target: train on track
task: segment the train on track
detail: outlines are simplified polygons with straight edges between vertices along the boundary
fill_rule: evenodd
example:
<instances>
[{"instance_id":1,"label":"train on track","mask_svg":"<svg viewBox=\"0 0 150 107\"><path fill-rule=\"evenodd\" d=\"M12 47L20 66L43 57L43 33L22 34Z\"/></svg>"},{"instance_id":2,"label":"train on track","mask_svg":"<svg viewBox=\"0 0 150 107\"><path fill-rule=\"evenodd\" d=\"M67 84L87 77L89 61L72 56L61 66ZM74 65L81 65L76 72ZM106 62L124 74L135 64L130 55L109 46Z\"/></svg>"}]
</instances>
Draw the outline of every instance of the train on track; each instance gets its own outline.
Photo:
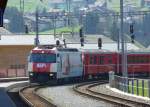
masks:
<instances>
[{"instance_id":1,"label":"train on track","mask_svg":"<svg viewBox=\"0 0 150 107\"><path fill-rule=\"evenodd\" d=\"M116 52L108 51L100 49L90 49L88 50L84 49L68 48L64 48L60 46L49 45L45 46L39 46L31 50L30 54L28 57L28 69L30 82L38 82L59 81L66 81L72 79L72 80L81 79L89 79L107 77L109 71L114 71L115 73L116 74L121 75L122 73L121 54L120 52ZM140 51L136 52L134 51L131 51L127 52L127 65L128 75L135 76L149 76L150 72L150 52L144 52Z\"/></svg>"}]
</instances>

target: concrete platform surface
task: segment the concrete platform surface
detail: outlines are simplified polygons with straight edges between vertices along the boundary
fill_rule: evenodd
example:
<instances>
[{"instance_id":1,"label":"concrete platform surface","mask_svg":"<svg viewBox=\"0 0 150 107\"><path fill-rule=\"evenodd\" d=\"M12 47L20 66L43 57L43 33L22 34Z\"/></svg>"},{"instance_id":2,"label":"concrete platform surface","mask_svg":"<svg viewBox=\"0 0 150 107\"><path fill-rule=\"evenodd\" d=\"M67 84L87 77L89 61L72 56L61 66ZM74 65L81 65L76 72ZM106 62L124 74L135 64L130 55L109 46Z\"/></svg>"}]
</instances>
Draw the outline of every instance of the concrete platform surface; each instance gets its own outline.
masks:
<instances>
[{"instance_id":1,"label":"concrete platform surface","mask_svg":"<svg viewBox=\"0 0 150 107\"><path fill-rule=\"evenodd\" d=\"M8 97L7 93L4 89L0 89L0 107L16 107L16 106L9 96Z\"/></svg>"},{"instance_id":2,"label":"concrete platform surface","mask_svg":"<svg viewBox=\"0 0 150 107\"><path fill-rule=\"evenodd\" d=\"M12 78L0 78L0 82L6 82L19 81L26 81L30 78L28 77L16 77Z\"/></svg>"},{"instance_id":3,"label":"concrete platform surface","mask_svg":"<svg viewBox=\"0 0 150 107\"><path fill-rule=\"evenodd\" d=\"M3 90L7 91L13 88L17 87L21 86L19 87L25 86L29 84L29 81L13 81L11 82L0 82L0 89L5 89Z\"/></svg>"},{"instance_id":4,"label":"concrete platform surface","mask_svg":"<svg viewBox=\"0 0 150 107\"><path fill-rule=\"evenodd\" d=\"M0 107L16 107L16 106L9 96L8 97L7 91L16 87L22 87L27 85L30 83L27 81L13 81L11 82L0 82Z\"/></svg>"}]
</instances>

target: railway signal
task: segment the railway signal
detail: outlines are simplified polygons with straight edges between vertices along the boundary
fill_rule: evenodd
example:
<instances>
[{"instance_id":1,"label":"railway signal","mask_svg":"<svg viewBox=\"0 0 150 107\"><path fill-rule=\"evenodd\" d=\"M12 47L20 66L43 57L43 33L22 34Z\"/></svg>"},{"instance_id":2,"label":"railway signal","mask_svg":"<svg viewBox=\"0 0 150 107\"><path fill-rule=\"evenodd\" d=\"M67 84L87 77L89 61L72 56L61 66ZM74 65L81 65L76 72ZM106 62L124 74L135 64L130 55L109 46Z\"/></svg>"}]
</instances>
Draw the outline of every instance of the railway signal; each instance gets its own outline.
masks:
<instances>
[{"instance_id":1,"label":"railway signal","mask_svg":"<svg viewBox=\"0 0 150 107\"><path fill-rule=\"evenodd\" d=\"M84 44L84 38L80 38L81 45L83 48Z\"/></svg>"},{"instance_id":2,"label":"railway signal","mask_svg":"<svg viewBox=\"0 0 150 107\"><path fill-rule=\"evenodd\" d=\"M79 31L80 38L82 38L84 36L83 33L83 28L81 27Z\"/></svg>"},{"instance_id":3,"label":"railway signal","mask_svg":"<svg viewBox=\"0 0 150 107\"><path fill-rule=\"evenodd\" d=\"M28 26L26 24L25 26L25 33L28 34L29 32Z\"/></svg>"},{"instance_id":4,"label":"railway signal","mask_svg":"<svg viewBox=\"0 0 150 107\"><path fill-rule=\"evenodd\" d=\"M134 33L133 24L131 24L130 27L130 33L133 34Z\"/></svg>"},{"instance_id":5,"label":"railway signal","mask_svg":"<svg viewBox=\"0 0 150 107\"><path fill-rule=\"evenodd\" d=\"M135 36L134 33L134 27L132 23L130 26L130 28L131 40L132 43L134 43Z\"/></svg>"},{"instance_id":6,"label":"railway signal","mask_svg":"<svg viewBox=\"0 0 150 107\"><path fill-rule=\"evenodd\" d=\"M135 37L133 33L131 36L131 42L134 43L134 37Z\"/></svg>"},{"instance_id":7,"label":"railway signal","mask_svg":"<svg viewBox=\"0 0 150 107\"><path fill-rule=\"evenodd\" d=\"M84 36L83 31L83 27L81 27L79 31L80 40L81 46L82 48L84 45Z\"/></svg>"},{"instance_id":8,"label":"railway signal","mask_svg":"<svg viewBox=\"0 0 150 107\"><path fill-rule=\"evenodd\" d=\"M100 50L102 47L102 39L100 38L98 38L98 46Z\"/></svg>"},{"instance_id":9,"label":"railway signal","mask_svg":"<svg viewBox=\"0 0 150 107\"><path fill-rule=\"evenodd\" d=\"M65 49L66 47L67 49L66 39L63 39Z\"/></svg>"},{"instance_id":10,"label":"railway signal","mask_svg":"<svg viewBox=\"0 0 150 107\"><path fill-rule=\"evenodd\" d=\"M56 42L56 46L60 46L60 41L58 39Z\"/></svg>"}]
</instances>

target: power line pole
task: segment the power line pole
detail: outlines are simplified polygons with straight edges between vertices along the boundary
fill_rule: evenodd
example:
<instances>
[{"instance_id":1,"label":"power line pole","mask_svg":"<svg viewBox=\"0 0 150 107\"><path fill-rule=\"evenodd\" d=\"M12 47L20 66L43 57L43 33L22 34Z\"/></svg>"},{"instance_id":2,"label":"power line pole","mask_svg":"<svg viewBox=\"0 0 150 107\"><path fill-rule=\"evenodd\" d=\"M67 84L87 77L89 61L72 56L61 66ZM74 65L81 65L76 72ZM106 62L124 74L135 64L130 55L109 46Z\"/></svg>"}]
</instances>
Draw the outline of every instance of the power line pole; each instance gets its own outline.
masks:
<instances>
[{"instance_id":1,"label":"power line pole","mask_svg":"<svg viewBox=\"0 0 150 107\"><path fill-rule=\"evenodd\" d=\"M24 0L20 0L20 10L23 14L24 12Z\"/></svg>"},{"instance_id":2,"label":"power line pole","mask_svg":"<svg viewBox=\"0 0 150 107\"><path fill-rule=\"evenodd\" d=\"M122 54L122 71L123 77L127 78L128 77L127 66L127 59L125 47L125 42L124 38L125 40L124 33L124 28L123 15L124 17L123 10L123 0L120 0L120 20L121 18L120 27L120 32L121 40ZM124 87L125 91L127 91L127 86ZM125 84L127 84L127 79L125 79Z\"/></svg>"},{"instance_id":3,"label":"power line pole","mask_svg":"<svg viewBox=\"0 0 150 107\"><path fill-rule=\"evenodd\" d=\"M70 18L71 6L71 0L66 0L67 12L67 25L70 26Z\"/></svg>"},{"instance_id":4,"label":"power line pole","mask_svg":"<svg viewBox=\"0 0 150 107\"><path fill-rule=\"evenodd\" d=\"M38 10L38 6L36 9L36 35L35 42L35 46L38 46L39 44L39 31L38 22L39 24L38 17L39 17Z\"/></svg>"},{"instance_id":5,"label":"power line pole","mask_svg":"<svg viewBox=\"0 0 150 107\"><path fill-rule=\"evenodd\" d=\"M56 17L57 19L56 14L54 11L53 16L53 24L54 34L54 38L56 38Z\"/></svg>"}]
</instances>

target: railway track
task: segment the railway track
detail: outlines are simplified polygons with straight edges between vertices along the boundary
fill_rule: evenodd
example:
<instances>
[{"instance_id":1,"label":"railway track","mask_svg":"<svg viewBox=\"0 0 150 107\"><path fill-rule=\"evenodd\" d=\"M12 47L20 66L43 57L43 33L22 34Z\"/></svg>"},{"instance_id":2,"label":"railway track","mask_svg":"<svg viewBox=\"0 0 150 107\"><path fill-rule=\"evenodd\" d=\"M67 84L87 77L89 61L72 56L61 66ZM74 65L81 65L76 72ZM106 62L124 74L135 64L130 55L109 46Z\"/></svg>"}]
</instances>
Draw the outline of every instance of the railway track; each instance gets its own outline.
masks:
<instances>
[{"instance_id":1,"label":"railway track","mask_svg":"<svg viewBox=\"0 0 150 107\"><path fill-rule=\"evenodd\" d=\"M109 83L105 81L99 81L97 82L92 82L80 84L73 87L74 91L78 92L79 93L87 96L90 97L100 100L104 100L111 103L116 104L117 104L117 107L150 107L150 105L144 103L133 101L127 99L121 98L116 97L112 95L110 95L112 96L108 95L98 92L93 91L91 88L102 84Z\"/></svg>"},{"instance_id":2,"label":"railway track","mask_svg":"<svg viewBox=\"0 0 150 107\"><path fill-rule=\"evenodd\" d=\"M30 106L28 107L56 107L54 104L47 100L42 96L38 95L36 92L37 89L43 87L43 86L36 85L33 85L25 87L19 91L19 94L20 96L23 100L24 101Z\"/></svg>"}]
</instances>

